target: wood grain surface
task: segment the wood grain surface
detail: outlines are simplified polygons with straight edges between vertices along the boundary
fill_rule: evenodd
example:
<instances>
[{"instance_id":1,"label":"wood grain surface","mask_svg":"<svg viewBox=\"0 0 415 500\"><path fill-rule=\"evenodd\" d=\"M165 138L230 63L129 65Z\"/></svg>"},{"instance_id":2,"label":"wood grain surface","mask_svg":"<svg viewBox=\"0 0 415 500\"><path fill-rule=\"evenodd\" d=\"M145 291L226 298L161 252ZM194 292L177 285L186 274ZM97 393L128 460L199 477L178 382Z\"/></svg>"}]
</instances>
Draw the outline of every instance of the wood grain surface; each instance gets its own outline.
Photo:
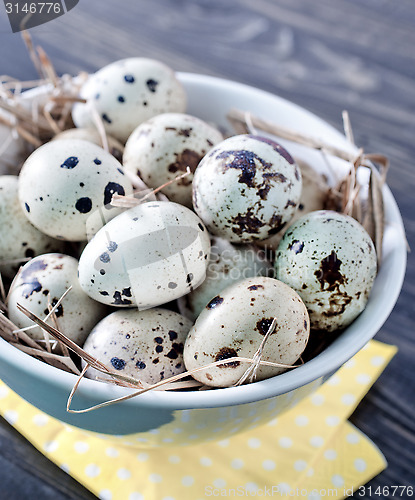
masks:
<instances>
[{"instance_id":1,"label":"wood grain surface","mask_svg":"<svg viewBox=\"0 0 415 500\"><path fill-rule=\"evenodd\" d=\"M81 0L77 7L57 20L30 31L36 43L42 45L52 59L59 73L76 73L82 70L93 71L112 61L129 56L144 56L160 59L176 70L209 74L232 79L270 91L309 109L340 129L342 109L349 111L357 144L369 152L384 153L390 158L391 168L388 182L403 214L409 243L414 247L415 220L413 207L415 188L415 3L411 0L135 0ZM351 418L353 423L375 441L387 458L390 467L369 483L372 487L388 485L415 485L415 330L415 265L413 256L409 255L407 274L402 293L392 314L376 338L398 346L400 351ZM94 497L40 454L5 422L0 421L0 499L89 499ZM28 80L36 76L19 34L12 34L5 13L4 6L0 4L0 72Z\"/></svg>"}]
</instances>

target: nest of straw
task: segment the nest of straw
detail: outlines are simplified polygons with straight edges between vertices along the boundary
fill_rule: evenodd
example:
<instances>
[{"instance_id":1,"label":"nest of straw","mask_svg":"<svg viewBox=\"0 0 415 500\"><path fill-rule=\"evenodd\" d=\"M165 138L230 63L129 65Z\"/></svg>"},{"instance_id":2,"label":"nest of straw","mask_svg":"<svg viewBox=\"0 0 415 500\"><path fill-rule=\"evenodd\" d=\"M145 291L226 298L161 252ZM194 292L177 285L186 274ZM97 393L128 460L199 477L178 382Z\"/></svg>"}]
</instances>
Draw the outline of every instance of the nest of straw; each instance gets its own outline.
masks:
<instances>
[{"instance_id":1,"label":"nest of straw","mask_svg":"<svg viewBox=\"0 0 415 500\"><path fill-rule=\"evenodd\" d=\"M20 308L44 333L43 341L35 341L29 336L26 329L20 329L7 318L7 296L0 275L0 336L16 348L56 368L72 373L78 377L68 401L68 411L83 412L127 399L151 390L169 390L186 389L203 390L207 388L189 377L192 372L186 372L156 384L150 385L130 377L125 377L88 354L60 331L55 311L70 289L66 292L54 307L49 303L49 314L43 320L24 308ZM315 138L262 119L242 110L233 109L228 112L227 117L236 134L243 133L266 134L302 145L321 152L327 158L333 156L343 160L349 164L348 172L334 185L326 186L326 208L350 215L359 221L368 232L375 245L379 266L382 259L382 242L385 222L383 198L383 189L389 164L388 159L381 154L365 154L363 150L353 147L348 150L340 149ZM80 87L87 77L85 72L74 77L69 75L58 76L49 58L41 47L35 47L27 32L23 32L23 37L33 63L39 74L39 80L22 82L7 76L0 76L0 122L9 127L33 149L45 143L64 130L72 127L71 110L74 102L84 102L79 96ZM105 382L135 389L132 393L112 401L84 410L70 410L71 400L89 365L111 378ZM151 199L166 199L160 191L163 186L151 192L139 177L129 176L137 191L133 197L114 196L112 203L116 206L127 208ZM288 366L262 361L261 356L266 340L275 328L275 320L252 359L236 358L240 362L246 362L247 370L236 385L254 381L259 366L263 364L288 369L299 365ZM355 146L350 120L347 112L343 112L344 132L351 145ZM108 150L108 142L101 119L96 112L95 125L101 137L102 146ZM368 185L362 186L358 179L357 170L362 167L369 169ZM29 107L24 101L24 90L38 90L38 98L33 99ZM209 365L203 368L229 363L233 359L227 359ZM189 170L177 179L190 174ZM367 193L364 199L361 195L363 190ZM85 364L82 370L81 358ZM354 148L358 153L351 153Z\"/></svg>"}]
</instances>

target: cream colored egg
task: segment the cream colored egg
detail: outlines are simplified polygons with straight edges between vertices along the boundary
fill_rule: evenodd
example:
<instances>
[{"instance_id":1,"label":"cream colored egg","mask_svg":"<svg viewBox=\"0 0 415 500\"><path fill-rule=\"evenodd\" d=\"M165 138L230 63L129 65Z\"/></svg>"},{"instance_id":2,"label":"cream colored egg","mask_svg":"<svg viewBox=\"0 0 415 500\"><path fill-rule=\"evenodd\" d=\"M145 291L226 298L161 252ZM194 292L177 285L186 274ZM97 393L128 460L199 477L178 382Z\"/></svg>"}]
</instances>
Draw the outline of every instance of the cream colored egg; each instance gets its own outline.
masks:
<instances>
[{"instance_id":1,"label":"cream colored egg","mask_svg":"<svg viewBox=\"0 0 415 500\"><path fill-rule=\"evenodd\" d=\"M72 116L76 127L91 127L94 123L94 114L98 113L107 132L114 137L124 143L135 128L143 122L156 115L167 112L184 112L186 107L186 95L183 87L172 70L166 65L156 60L144 58L128 58L109 64L90 76L81 89L80 96L87 100L86 104L82 103L76 103L73 108Z\"/></svg>"},{"instance_id":2,"label":"cream colored egg","mask_svg":"<svg viewBox=\"0 0 415 500\"><path fill-rule=\"evenodd\" d=\"M214 145L223 140L223 136L217 129L196 117L180 113L164 113L145 122L135 129L127 141L124 155L123 164L125 169L137 175L151 188L157 188L169 182L190 169L191 173L175 182L164 187L162 191L170 200L192 208L192 185L193 173L202 158Z\"/></svg>"},{"instance_id":3,"label":"cream colored egg","mask_svg":"<svg viewBox=\"0 0 415 500\"><path fill-rule=\"evenodd\" d=\"M62 240L77 241L85 240L108 220L120 212L110 205L113 194L132 194L132 184L125 175L121 165L112 155L93 143L82 140L74 140L52 141L38 148L25 162L19 178L19 197L22 208L30 222L45 234Z\"/></svg>"},{"instance_id":4,"label":"cream colored egg","mask_svg":"<svg viewBox=\"0 0 415 500\"><path fill-rule=\"evenodd\" d=\"M120 310L112 313L97 324L88 337L84 345L84 350L109 367L117 371L122 375L128 376L147 383L155 383L185 371L183 360L183 348L186 337L192 325L191 321L177 313L166 309L155 308L140 312L136 309ZM85 375L90 378L100 377L110 378L90 367Z\"/></svg>"},{"instance_id":5,"label":"cream colored egg","mask_svg":"<svg viewBox=\"0 0 415 500\"><path fill-rule=\"evenodd\" d=\"M26 260L44 253L62 251L64 247L64 243L50 237L36 229L28 220L21 208L18 197L18 177L10 175L0 176L0 269L2 276L12 279L20 267Z\"/></svg>"},{"instance_id":6,"label":"cream colored egg","mask_svg":"<svg viewBox=\"0 0 415 500\"><path fill-rule=\"evenodd\" d=\"M176 203L159 201L144 203L124 212L104 226L86 246L81 256L79 264L79 277L81 286L90 297L103 303L120 307L137 306L141 309L157 306L176 299L197 287L205 278L210 248L210 239L205 227L197 216L189 209Z\"/></svg>"},{"instance_id":7,"label":"cream colored egg","mask_svg":"<svg viewBox=\"0 0 415 500\"><path fill-rule=\"evenodd\" d=\"M312 328L331 332L346 327L362 312L366 305L377 271L376 253L373 243L368 234L356 220L346 215L332 211L316 211L302 217L286 232L278 248L275 263L278 278L298 292L308 309Z\"/></svg>"},{"instance_id":8,"label":"cream colored egg","mask_svg":"<svg viewBox=\"0 0 415 500\"><path fill-rule=\"evenodd\" d=\"M8 309L9 317L18 327L24 328L35 324L17 309L17 304L20 304L43 320L48 313L48 303L55 305L64 293L72 286L71 290L58 307L55 312L60 331L76 343L81 345L93 327L105 314L105 307L89 298L82 290L78 283L77 273L78 261L67 255L56 253L51 253L38 256L25 264L11 288L8 299ZM41 328L37 327L26 332L35 340L43 340L44 336ZM47 323L54 326L52 319L48 319Z\"/></svg>"},{"instance_id":9,"label":"cream colored egg","mask_svg":"<svg viewBox=\"0 0 415 500\"><path fill-rule=\"evenodd\" d=\"M267 259L263 251L259 251L252 246L246 245L241 245L237 246L221 238L213 237L211 240L211 249L209 261L207 269L206 278L201 285L191 292L184 296L178 299L178 305L180 312L194 321L210 300L214 297L222 292L225 288L234 283L249 277L260 276L265 276L272 277L274 273L273 267Z\"/></svg>"},{"instance_id":10,"label":"cream colored egg","mask_svg":"<svg viewBox=\"0 0 415 500\"><path fill-rule=\"evenodd\" d=\"M193 183L193 204L196 212L204 222L211 233L236 243L253 242L266 239L280 231L292 217L299 202L301 191L301 173L289 153L273 140L258 136L238 135L229 138L215 146L202 160L195 171Z\"/></svg>"},{"instance_id":11,"label":"cream colored egg","mask_svg":"<svg viewBox=\"0 0 415 500\"><path fill-rule=\"evenodd\" d=\"M184 350L184 359L187 370L203 367L211 363L232 358L252 358L275 320L275 330L268 338L263 348L262 360L289 365L293 364L305 349L309 334L309 317L303 302L296 292L280 281L265 277L256 277L240 281L228 287L210 301L199 316L187 337ZM209 386L218 387L228 387L238 382L250 365L246 362L235 360L220 366L213 367L191 374L195 379ZM261 366L257 373L257 381L282 373L282 368Z\"/></svg>"}]
</instances>

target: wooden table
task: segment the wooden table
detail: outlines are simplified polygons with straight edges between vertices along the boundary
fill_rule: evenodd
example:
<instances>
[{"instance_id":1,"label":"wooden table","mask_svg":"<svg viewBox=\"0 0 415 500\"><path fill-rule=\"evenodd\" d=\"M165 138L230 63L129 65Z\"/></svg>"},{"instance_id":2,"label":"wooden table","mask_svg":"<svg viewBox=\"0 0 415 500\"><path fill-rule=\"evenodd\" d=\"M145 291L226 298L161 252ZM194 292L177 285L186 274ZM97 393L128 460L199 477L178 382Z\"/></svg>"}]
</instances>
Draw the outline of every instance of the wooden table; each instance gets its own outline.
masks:
<instances>
[{"instance_id":1,"label":"wooden table","mask_svg":"<svg viewBox=\"0 0 415 500\"><path fill-rule=\"evenodd\" d=\"M114 60L130 56L146 56L164 61L176 70L209 74L237 80L276 93L309 109L340 129L342 109L349 111L357 144L367 151L386 154L391 160L389 184L398 202L405 221L408 239L414 248L415 219L413 206L415 189L415 5L411 0L174 0L81 0L78 6L61 18L30 31L35 41L47 51L59 72L77 73L81 70L92 71ZM373 487L388 485L415 485L415 378L413 361L415 357L414 307L415 299L415 262L409 255L407 275L401 296L392 314L376 338L398 346L400 351L352 417L352 422L374 440L386 456L390 466L370 483ZM3 420L0 424L0 499L89 499L94 497L40 454ZM19 34L12 34L2 4L0 10L0 71L27 80L36 76Z\"/></svg>"}]
</instances>

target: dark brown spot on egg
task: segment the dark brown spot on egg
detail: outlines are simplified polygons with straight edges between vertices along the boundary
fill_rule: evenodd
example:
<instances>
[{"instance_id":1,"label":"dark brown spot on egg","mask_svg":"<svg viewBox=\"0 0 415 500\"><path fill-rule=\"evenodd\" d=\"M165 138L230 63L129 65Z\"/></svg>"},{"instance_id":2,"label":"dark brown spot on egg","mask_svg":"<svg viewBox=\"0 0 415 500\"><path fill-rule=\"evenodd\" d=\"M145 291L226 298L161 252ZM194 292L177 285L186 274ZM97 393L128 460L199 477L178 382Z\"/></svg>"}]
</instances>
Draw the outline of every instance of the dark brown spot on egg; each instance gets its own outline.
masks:
<instances>
[{"instance_id":1,"label":"dark brown spot on egg","mask_svg":"<svg viewBox=\"0 0 415 500\"><path fill-rule=\"evenodd\" d=\"M131 300L123 298L121 292L119 291L115 291L113 295L113 300L112 304L115 305L130 305L132 304Z\"/></svg>"},{"instance_id":2,"label":"dark brown spot on egg","mask_svg":"<svg viewBox=\"0 0 415 500\"><path fill-rule=\"evenodd\" d=\"M263 318L256 323L256 328L260 334L265 336L268 332L273 322L274 318Z\"/></svg>"},{"instance_id":3,"label":"dark brown spot on egg","mask_svg":"<svg viewBox=\"0 0 415 500\"><path fill-rule=\"evenodd\" d=\"M286 222L282 223L282 216L278 214L274 214L271 218L269 225L271 226L271 230L269 231L269 235L272 235L277 233L283 229L283 228L286 224Z\"/></svg>"},{"instance_id":4,"label":"dark brown spot on egg","mask_svg":"<svg viewBox=\"0 0 415 500\"><path fill-rule=\"evenodd\" d=\"M178 132L178 134L179 136L190 137L192 129L191 127L189 128L185 129L180 129Z\"/></svg>"},{"instance_id":5,"label":"dark brown spot on egg","mask_svg":"<svg viewBox=\"0 0 415 500\"><path fill-rule=\"evenodd\" d=\"M55 314L57 318L62 317L64 313L63 305L61 304L60 304L56 307L55 312ZM53 307L57 304L59 299L55 298L51 301L52 308Z\"/></svg>"},{"instance_id":6,"label":"dark brown spot on egg","mask_svg":"<svg viewBox=\"0 0 415 500\"><path fill-rule=\"evenodd\" d=\"M188 149L186 149L179 154L176 154L176 161L168 166L169 172L175 173L179 171L186 172L188 166L193 173L203 156L199 153ZM184 178L179 181L186 180L187 184L190 184L189 179Z\"/></svg>"},{"instance_id":7,"label":"dark brown spot on egg","mask_svg":"<svg viewBox=\"0 0 415 500\"><path fill-rule=\"evenodd\" d=\"M232 348L228 347L222 347L217 353L214 360L215 362L220 361L227 359L236 357L238 356L236 350ZM231 368L235 368L239 366L241 362L237 361L232 361L234 362L225 363L218 366L220 368L224 368L228 367Z\"/></svg>"},{"instance_id":8,"label":"dark brown spot on egg","mask_svg":"<svg viewBox=\"0 0 415 500\"><path fill-rule=\"evenodd\" d=\"M342 262L337 256L334 250L332 250L331 254L323 259L322 260L320 265L320 269L315 271L315 275L320 283L322 290L334 291L340 285L344 283L344 276L340 273L340 269ZM327 283L328 287L324 288Z\"/></svg>"},{"instance_id":9,"label":"dark brown spot on egg","mask_svg":"<svg viewBox=\"0 0 415 500\"><path fill-rule=\"evenodd\" d=\"M218 296L216 296L207 304L206 308L209 309L213 309L217 307L218 305L222 304L224 300L222 297Z\"/></svg>"},{"instance_id":10,"label":"dark brown spot on egg","mask_svg":"<svg viewBox=\"0 0 415 500\"><path fill-rule=\"evenodd\" d=\"M123 370L125 367L126 363L124 360L117 357L113 357L111 360L111 363L113 367L117 370Z\"/></svg>"},{"instance_id":11,"label":"dark brown spot on egg","mask_svg":"<svg viewBox=\"0 0 415 500\"><path fill-rule=\"evenodd\" d=\"M253 291L260 289L264 289L264 286L262 285L250 285L248 288L248 290Z\"/></svg>"},{"instance_id":12,"label":"dark brown spot on egg","mask_svg":"<svg viewBox=\"0 0 415 500\"><path fill-rule=\"evenodd\" d=\"M174 330L169 330L168 334L169 336L170 341L176 340L178 337L178 336L177 332L173 331Z\"/></svg>"},{"instance_id":13,"label":"dark brown spot on egg","mask_svg":"<svg viewBox=\"0 0 415 500\"><path fill-rule=\"evenodd\" d=\"M275 141L269 138L261 136L253 135L249 135L249 137L268 144L277 152L282 156L289 162L287 163L293 164L295 163L293 158L292 157L285 148Z\"/></svg>"},{"instance_id":14,"label":"dark brown spot on egg","mask_svg":"<svg viewBox=\"0 0 415 500\"><path fill-rule=\"evenodd\" d=\"M146 81L146 85L150 92L155 93L159 82L153 79L149 79Z\"/></svg>"},{"instance_id":15,"label":"dark brown spot on egg","mask_svg":"<svg viewBox=\"0 0 415 500\"><path fill-rule=\"evenodd\" d=\"M112 197L114 194L118 194L124 196L125 192L124 187L117 183L113 182L109 182L106 186L104 190L104 206L108 209L112 208L112 207L108 205L111 203Z\"/></svg>"},{"instance_id":16,"label":"dark brown spot on egg","mask_svg":"<svg viewBox=\"0 0 415 500\"><path fill-rule=\"evenodd\" d=\"M176 350L172 349L165 355L170 359L176 359L178 358L178 354Z\"/></svg>"},{"instance_id":17,"label":"dark brown spot on egg","mask_svg":"<svg viewBox=\"0 0 415 500\"><path fill-rule=\"evenodd\" d=\"M294 207L298 206L297 205L294 201L290 200L288 200L284 208L286 209L291 206Z\"/></svg>"},{"instance_id":18,"label":"dark brown spot on egg","mask_svg":"<svg viewBox=\"0 0 415 500\"><path fill-rule=\"evenodd\" d=\"M260 229L264 226L264 222L262 221L253 214L253 209L251 206L245 214L240 214L230 219L232 226L232 231L239 236L245 233L254 234L258 234Z\"/></svg>"},{"instance_id":19,"label":"dark brown spot on egg","mask_svg":"<svg viewBox=\"0 0 415 500\"><path fill-rule=\"evenodd\" d=\"M33 258L35 255L35 253L33 249L29 248L28 247L25 251L25 257L28 258Z\"/></svg>"},{"instance_id":20,"label":"dark brown spot on egg","mask_svg":"<svg viewBox=\"0 0 415 500\"><path fill-rule=\"evenodd\" d=\"M300 253L303 251L304 247L304 242L300 242L299 240L294 240L289 246L288 244L288 249L292 251L296 254Z\"/></svg>"},{"instance_id":21,"label":"dark brown spot on egg","mask_svg":"<svg viewBox=\"0 0 415 500\"><path fill-rule=\"evenodd\" d=\"M73 157L69 157L61 164L61 168L68 169L72 169L76 167L79 162L79 158L72 156Z\"/></svg>"}]
</instances>

